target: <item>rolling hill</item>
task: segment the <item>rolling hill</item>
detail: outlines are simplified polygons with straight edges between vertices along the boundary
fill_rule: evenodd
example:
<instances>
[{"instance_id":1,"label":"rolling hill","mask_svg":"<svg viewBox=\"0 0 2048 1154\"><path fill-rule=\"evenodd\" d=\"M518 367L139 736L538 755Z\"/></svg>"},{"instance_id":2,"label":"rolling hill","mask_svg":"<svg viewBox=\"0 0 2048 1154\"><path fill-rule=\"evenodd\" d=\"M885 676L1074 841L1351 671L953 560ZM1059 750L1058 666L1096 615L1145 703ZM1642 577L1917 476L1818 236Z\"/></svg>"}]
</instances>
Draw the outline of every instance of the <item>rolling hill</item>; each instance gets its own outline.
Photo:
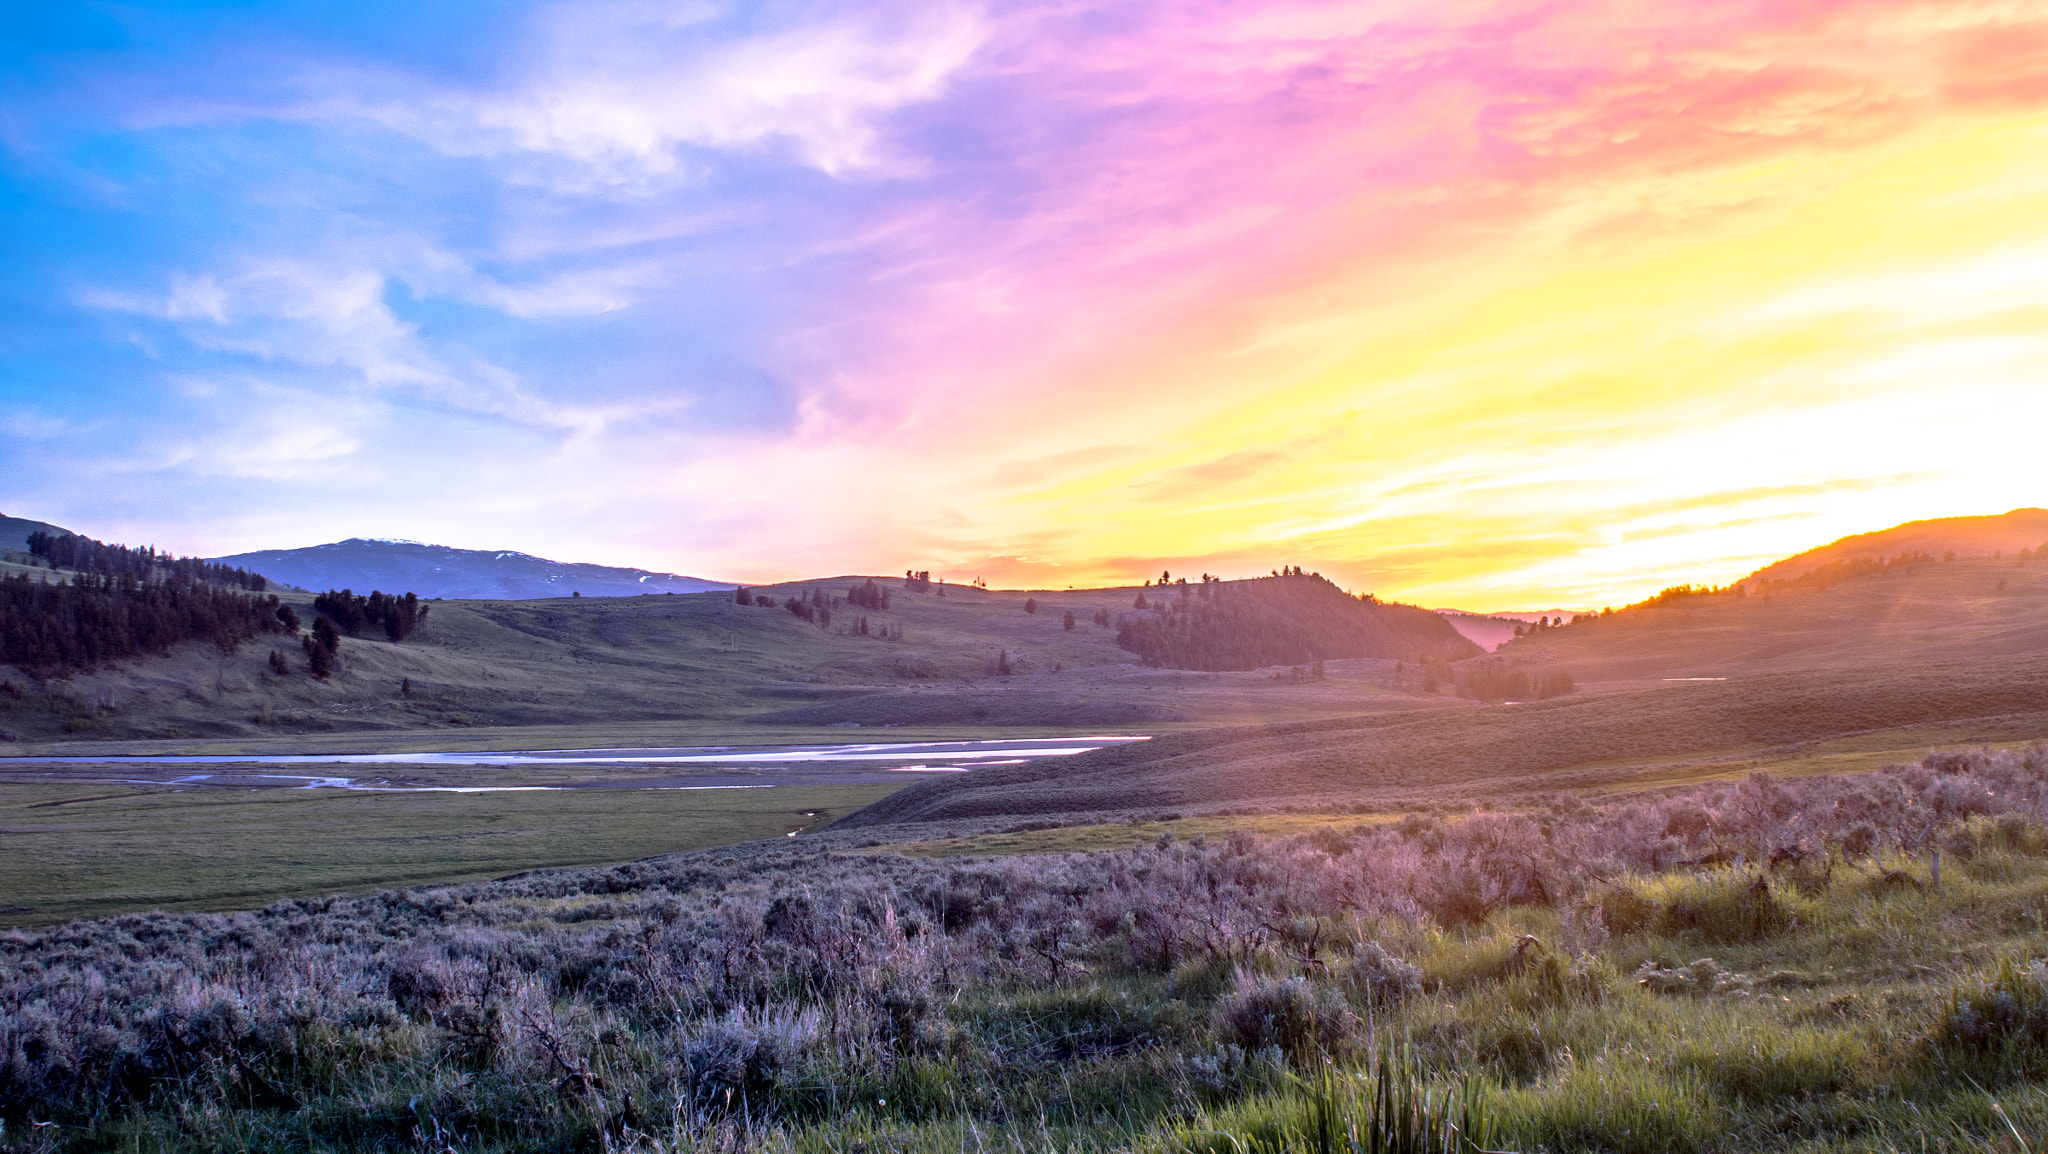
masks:
<instances>
[{"instance_id":1,"label":"rolling hill","mask_svg":"<svg viewBox=\"0 0 2048 1154\"><path fill-rule=\"evenodd\" d=\"M2004 517L1921 523L1849 539L1762 571L1780 577L1723 591L1667 594L1640 607L1539 630L1455 665L1461 681L1482 670L1569 671L1581 690L1561 699L1169 735L1140 747L1101 751L1055 765L991 768L906 790L843 820L846 825L973 821L1236 805L1385 809L1456 795L1487 796L1621 785L1674 772L1673 763L1754 764L1760 752L1883 732L1919 734L1900 743L1989 737L2048 739L2048 564L1999 543L2032 539L2048 512L2021 509ZM1955 561L1835 564L1937 551L1956 551Z\"/></svg>"},{"instance_id":2,"label":"rolling hill","mask_svg":"<svg viewBox=\"0 0 2048 1154\"><path fill-rule=\"evenodd\" d=\"M2000 554L2012 555L2048 545L2048 509L2020 508L2001 515L1943 518L1909 522L1888 529L1849 536L1761 568L1744 580L1746 584L1794 579L1836 562L1885 559L1921 553L1938 558L1952 551L1961 558L1993 558Z\"/></svg>"},{"instance_id":3,"label":"rolling hill","mask_svg":"<svg viewBox=\"0 0 2048 1154\"><path fill-rule=\"evenodd\" d=\"M423 629L400 644L366 636L342 640L338 670L325 682L310 677L296 641L273 638L227 654L200 645L43 681L0 665L0 731L30 741L180 737L224 738L510 726L694 724L716 728L730 741L731 725L1155 727L1282 720L1389 709L1467 707L1453 698L1425 698L1392 685L1393 655L1328 661L1325 680L1309 680L1300 666L1199 672L1145 666L1117 641L1116 614L1127 614L1141 589L1023 592L948 586L915 593L893 578L888 609L859 608L847 596L869 578L846 576L754 589L746 606L730 593L434 602ZM1441 618L1424 610L1364 604L1338 595L1348 613L1395 630L1399 654L1436 640L1444 657L1473 651ZM282 597L310 622L310 596L287 591ZM813 607L810 621L786 609L790 600ZM280 677L268 663L274 651L290 671Z\"/></svg>"},{"instance_id":4,"label":"rolling hill","mask_svg":"<svg viewBox=\"0 0 2048 1154\"><path fill-rule=\"evenodd\" d=\"M1580 683L1644 683L1673 678L1741 677L1803 669L1892 666L2048 654L2048 562L2022 562L2009 556L1889 566L1825 581L1778 587L1754 594L1720 593L1671 597L1655 604L1539 631L1501 646L1486 662L1519 667L1559 667L1570 671Z\"/></svg>"},{"instance_id":5,"label":"rolling hill","mask_svg":"<svg viewBox=\"0 0 2048 1154\"><path fill-rule=\"evenodd\" d=\"M579 598L440 600L425 630L401 644L367 638L344 640L339 671L327 682L309 677L295 642L271 640L226 655L198 645L46 681L0 666L0 731L35 740L259 736L511 726L646 724L923 727L1041 726L1166 731L1194 726L1301 721L1350 714L1493 708L1426 688L1415 666L1396 676L1396 660L1454 661L1459 673L1496 667L1571 674L1582 695L1653 687L1676 678L1746 679L1814 670L1902 670L1951 663L2048 656L2048 563L1966 555L1955 561L1830 569L1828 579L1769 586L1764 593L1671 596L1646 607L1540 630L1482 657L1442 613L1351 598L1313 576L1266 578L1217 585L1027 592L877 581L890 595L887 608L858 606L852 592L869 578L850 575L755 589L744 606L729 591L600 598L593 583ZM335 570L282 572L293 583L418 588L407 571L367 580ZM404 555L431 566L434 550L363 542L362 557ZM245 554L226 559L279 577L278 554ZM1993 529L2024 536L2036 511L2021 510ZM1325 656L1327 679L1315 681L1309 656ZM310 597L284 594L310 621Z\"/></svg>"},{"instance_id":6,"label":"rolling hill","mask_svg":"<svg viewBox=\"0 0 2048 1154\"><path fill-rule=\"evenodd\" d=\"M626 596L647 593L694 593L732 589L734 585L699 578L637 569L555 561L512 551L467 550L414 542L352 538L344 541L298 549L257 551L212 559L251 570L307 590L335 589L409 591L426 598L519 600L569 596Z\"/></svg>"}]
</instances>

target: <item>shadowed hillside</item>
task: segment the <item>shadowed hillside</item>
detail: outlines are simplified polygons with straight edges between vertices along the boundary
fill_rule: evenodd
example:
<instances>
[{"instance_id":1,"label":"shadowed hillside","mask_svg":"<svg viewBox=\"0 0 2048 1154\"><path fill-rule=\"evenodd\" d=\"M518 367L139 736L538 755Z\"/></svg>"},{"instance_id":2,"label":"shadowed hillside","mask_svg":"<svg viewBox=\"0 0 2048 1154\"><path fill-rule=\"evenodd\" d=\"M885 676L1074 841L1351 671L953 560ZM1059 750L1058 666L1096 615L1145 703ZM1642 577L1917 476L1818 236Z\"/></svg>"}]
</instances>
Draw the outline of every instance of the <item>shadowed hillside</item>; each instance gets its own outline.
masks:
<instances>
[{"instance_id":1,"label":"shadowed hillside","mask_svg":"<svg viewBox=\"0 0 2048 1154\"><path fill-rule=\"evenodd\" d=\"M70 531L47 523L21 518L0 515L0 553L27 553L29 549L28 541L31 535L39 532L59 536L69 535Z\"/></svg>"}]
</instances>

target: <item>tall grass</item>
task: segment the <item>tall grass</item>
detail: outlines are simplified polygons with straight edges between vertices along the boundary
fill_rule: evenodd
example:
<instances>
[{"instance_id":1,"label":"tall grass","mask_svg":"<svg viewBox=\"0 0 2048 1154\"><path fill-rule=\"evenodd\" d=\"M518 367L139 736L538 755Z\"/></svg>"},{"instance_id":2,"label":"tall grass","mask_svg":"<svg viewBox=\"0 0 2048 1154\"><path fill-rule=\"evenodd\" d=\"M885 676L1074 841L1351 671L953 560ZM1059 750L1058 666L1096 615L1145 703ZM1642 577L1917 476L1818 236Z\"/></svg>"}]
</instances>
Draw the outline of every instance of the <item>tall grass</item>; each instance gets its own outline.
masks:
<instances>
[{"instance_id":1,"label":"tall grass","mask_svg":"<svg viewBox=\"0 0 2048 1154\"><path fill-rule=\"evenodd\" d=\"M1475 1154L1492 1150L1496 1137L1484 1082L1471 1074L1454 1082L1429 1076L1410 1049L1380 1049L1372 1065L1362 1073L1346 1076L1327 1066L1314 1077L1293 1079L1284 1092L1227 1110L1207 1113L1151 1144L1157 1154Z\"/></svg>"}]
</instances>

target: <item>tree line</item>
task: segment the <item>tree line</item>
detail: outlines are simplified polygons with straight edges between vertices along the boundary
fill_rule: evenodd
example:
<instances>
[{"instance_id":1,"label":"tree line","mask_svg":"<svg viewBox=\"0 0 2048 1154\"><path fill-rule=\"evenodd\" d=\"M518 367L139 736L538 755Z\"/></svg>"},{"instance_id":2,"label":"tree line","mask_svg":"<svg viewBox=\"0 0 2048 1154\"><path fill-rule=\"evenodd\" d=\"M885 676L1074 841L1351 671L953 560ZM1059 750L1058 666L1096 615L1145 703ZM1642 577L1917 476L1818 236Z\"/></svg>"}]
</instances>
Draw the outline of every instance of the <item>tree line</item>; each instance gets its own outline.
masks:
<instances>
[{"instance_id":1,"label":"tree line","mask_svg":"<svg viewBox=\"0 0 2048 1154\"><path fill-rule=\"evenodd\" d=\"M84 536L36 531L27 537L30 554L48 560L53 567L111 577L132 577L141 582L166 581L189 585L196 582L235 587L254 592L265 592L269 583L263 575L196 557L181 558L146 547L138 549L104 543Z\"/></svg>"},{"instance_id":2,"label":"tree line","mask_svg":"<svg viewBox=\"0 0 2048 1154\"><path fill-rule=\"evenodd\" d=\"M66 582L41 581L25 574L0 579L0 662L41 674L93 668L108 661L168 652L182 642L203 641L229 652L261 634L288 631L277 596L246 592L198 581L170 579L145 580L132 573L111 574L87 571Z\"/></svg>"}]
</instances>

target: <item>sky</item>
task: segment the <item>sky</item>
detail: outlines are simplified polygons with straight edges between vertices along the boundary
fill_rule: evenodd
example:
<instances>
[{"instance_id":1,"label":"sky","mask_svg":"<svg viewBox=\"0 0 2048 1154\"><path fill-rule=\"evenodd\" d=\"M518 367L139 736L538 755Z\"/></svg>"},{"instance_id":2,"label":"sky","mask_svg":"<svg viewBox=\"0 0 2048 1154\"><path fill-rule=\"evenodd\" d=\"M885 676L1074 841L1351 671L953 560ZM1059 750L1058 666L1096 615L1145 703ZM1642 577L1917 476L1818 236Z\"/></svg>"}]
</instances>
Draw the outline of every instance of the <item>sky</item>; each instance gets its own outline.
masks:
<instances>
[{"instance_id":1,"label":"sky","mask_svg":"<svg viewBox=\"0 0 2048 1154\"><path fill-rule=\"evenodd\" d=\"M209 555L383 536L753 582L911 568L1002 587L1060 588L1301 564L1360 592L1473 610L1621 604L1677 582L1725 582L1784 554L1907 520L2048 505L2048 2L1128 0L462 3L17 4L0 12L0 509L112 540Z\"/></svg>"}]
</instances>

